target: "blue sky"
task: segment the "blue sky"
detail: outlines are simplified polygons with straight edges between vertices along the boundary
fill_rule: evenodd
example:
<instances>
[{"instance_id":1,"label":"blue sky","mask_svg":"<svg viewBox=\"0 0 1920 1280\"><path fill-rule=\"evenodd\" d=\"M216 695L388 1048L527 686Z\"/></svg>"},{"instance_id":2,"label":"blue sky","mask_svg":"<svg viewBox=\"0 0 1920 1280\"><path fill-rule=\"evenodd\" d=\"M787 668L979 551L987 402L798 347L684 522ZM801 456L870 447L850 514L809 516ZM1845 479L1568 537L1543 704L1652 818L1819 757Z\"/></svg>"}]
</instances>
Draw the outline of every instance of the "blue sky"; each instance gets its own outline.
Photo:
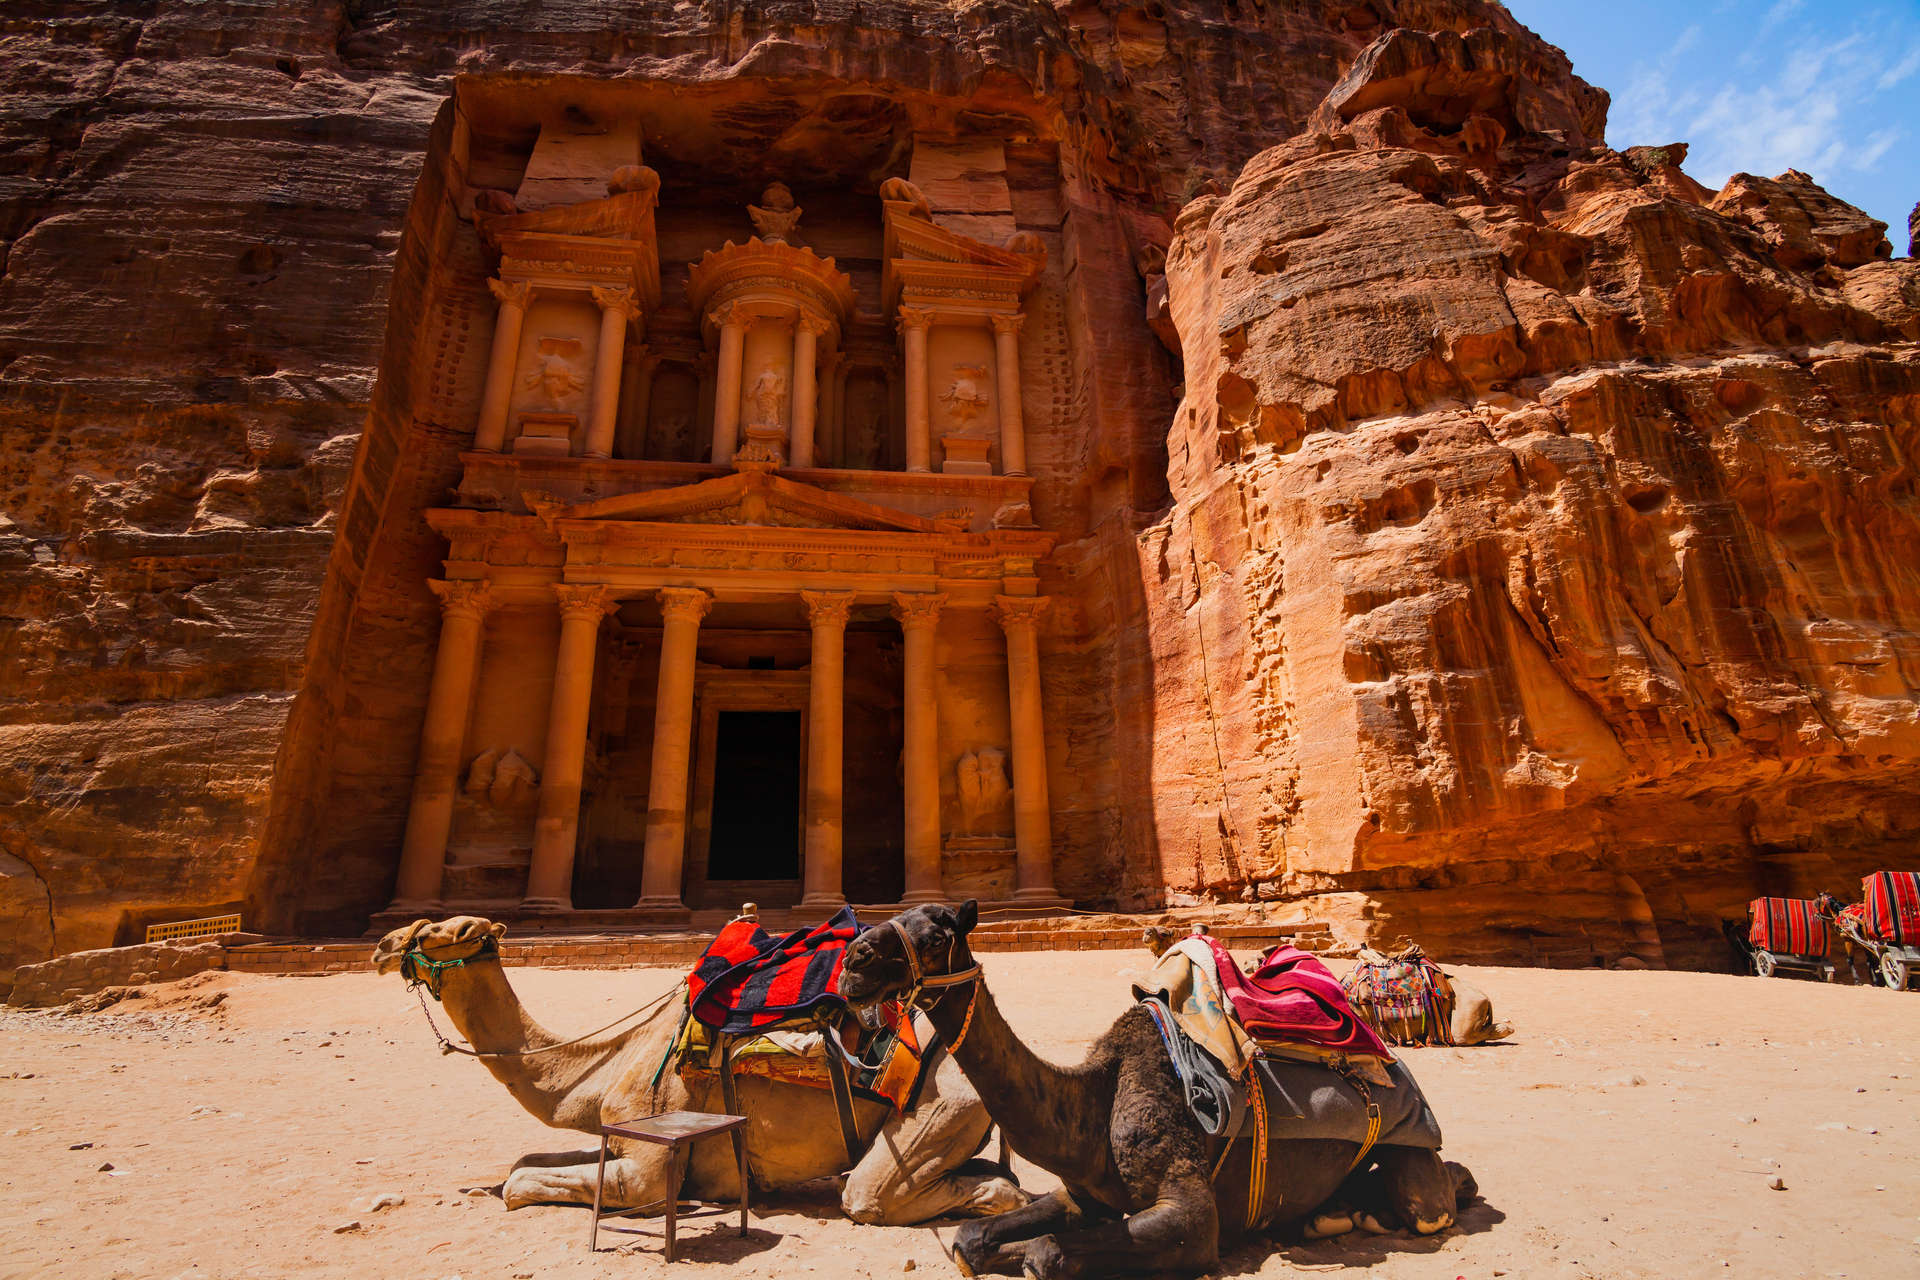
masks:
<instances>
[{"instance_id":1,"label":"blue sky","mask_svg":"<svg viewBox=\"0 0 1920 1280\"><path fill-rule=\"evenodd\" d=\"M1920 197L1920 0L1603 0L1505 0L1513 16L1570 54L1577 74L1612 93L1607 141L1615 148L1682 141L1691 145L1685 171L1713 190L1735 171L1774 176L1788 168L1800 169L1837 195L1887 222L1895 254L1908 252L1907 215Z\"/></svg>"}]
</instances>

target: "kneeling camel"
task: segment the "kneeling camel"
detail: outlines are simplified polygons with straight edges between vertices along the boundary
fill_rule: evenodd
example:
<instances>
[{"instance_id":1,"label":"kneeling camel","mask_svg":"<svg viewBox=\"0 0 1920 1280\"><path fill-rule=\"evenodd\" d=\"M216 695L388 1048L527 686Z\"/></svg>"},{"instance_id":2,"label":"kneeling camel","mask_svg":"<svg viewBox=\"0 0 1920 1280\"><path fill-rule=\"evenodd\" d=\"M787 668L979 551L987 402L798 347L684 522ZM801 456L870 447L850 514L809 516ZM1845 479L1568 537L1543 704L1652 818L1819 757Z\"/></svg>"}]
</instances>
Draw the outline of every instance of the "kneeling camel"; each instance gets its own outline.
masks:
<instances>
[{"instance_id":1,"label":"kneeling camel","mask_svg":"<svg viewBox=\"0 0 1920 1280\"><path fill-rule=\"evenodd\" d=\"M1215 1178L1222 1140L1208 1138L1189 1110L1155 1022L1141 1005L1127 1010L1099 1040L1079 1067L1061 1067L1042 1060L1019 1040L1000 1012L966 945L978 910L972 901L956 908L939 903L916 907L862 934L847 950L839 991L865 1017L884 999L921 996L931 1019L1015 1150L1062 1179L1063 1188L1020 1209L961 1226L952 1253L963 1273L1019 1270L1043 1280L1157 1270L1203 1271L1217 1266L1222 1238L1238 1234L1248 1200L1249 1162L1233 1161ZM1258 1228L1305 1220L1336 1197L1365 1202L1372 1217L1425 1235L1443 1230L1475 1192L1467 1170L1421 1148L1378 1146L1358 1168L1359 1143L1335 1140L1270 1140Z\"/></svg>"},{"instance_id":2,"label":"kneeling camel","mask_svg":"<svg viewBox=\"0 0 1920 1280\"><path fill-rule=\"evenodd\" d=\"M1023 1205L1029 1198L995 1165L973 1158L985 1145L991 1121L972 1086L944 1050L933 1048L915 1107L904 1115L861 1097L854 1104L863 1151L850 1160L828 1091L757 1076L739 1077L736 1101L746 1116L749 1171L756 1189L782 1191L822 1177L847 1174L841 1207L857 1222L908 1226L942 1216L991 1214ZM505 926L463 915L437 923L420 921L385 935L372 956L377 972L395 972L411 953L431 962L447 1017L478 1053L479 1060L528 1112L551 1126L598 1136L600 1124L676 1109L720 1110L717 1086L694 1094L674 1069L655 1075L679 1026L680 1005L670 999L638 1022L571 1042L542 1028L525 1010L503 973L496 948ZM516 1162L502 1189L508 1209L539 1203L593 1204L598 1151L588 1150L528 1155ZM628 1208L660 1201L668 1194L666 1148L617 1140L606 1168L606 1207ZM695 1146L678 1193L716 1202L739 1199L739 1177L730 1144L716 1141Z\"/></svg>"}]
</instances>

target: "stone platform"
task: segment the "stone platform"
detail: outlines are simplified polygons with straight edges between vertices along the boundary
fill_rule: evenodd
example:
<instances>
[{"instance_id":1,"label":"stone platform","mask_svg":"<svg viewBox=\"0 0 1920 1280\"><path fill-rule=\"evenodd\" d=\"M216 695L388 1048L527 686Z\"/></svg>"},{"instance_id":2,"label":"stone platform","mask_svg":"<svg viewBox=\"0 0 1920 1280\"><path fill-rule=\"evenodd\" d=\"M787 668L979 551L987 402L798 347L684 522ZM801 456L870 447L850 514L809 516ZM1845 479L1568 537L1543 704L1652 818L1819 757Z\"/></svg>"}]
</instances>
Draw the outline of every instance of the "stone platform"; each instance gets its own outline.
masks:
<instances>
[{"instance_id":1,"label":"stone platform","mask_svg":"<svg viewBox=\"0 0 1920 1280\"><path fill-rule=\"evenodd\" d=\"M37 965L21 966L9 1004L43 1008L111 987L170 981L208 970L287 975L319 975L365 969L373 948L369 939L258 939L259 935L232 935L183 943L150 943L71 954ZM699 926L675 931L591 930L539 933L516 926L501 943L502 962L510 966L601 969L690 966L729 917L716 911ZM985 918L969 938L974 951L984 954L1019 951L1143 950L1142 931L1147 925L1165 923L1164 915ZM1308 922L1287 924L1247 923L1209 925L1211 933L1235 950L1260 950L1285 941L1310 952L1328 952L1336 945L1326 923ZM774 933L800 926L782 919L797 912L762 912L762 924ZM865 919L882 920L891 908L875 906L871 913L855 908Z\"/></svg>"}]
</instances>

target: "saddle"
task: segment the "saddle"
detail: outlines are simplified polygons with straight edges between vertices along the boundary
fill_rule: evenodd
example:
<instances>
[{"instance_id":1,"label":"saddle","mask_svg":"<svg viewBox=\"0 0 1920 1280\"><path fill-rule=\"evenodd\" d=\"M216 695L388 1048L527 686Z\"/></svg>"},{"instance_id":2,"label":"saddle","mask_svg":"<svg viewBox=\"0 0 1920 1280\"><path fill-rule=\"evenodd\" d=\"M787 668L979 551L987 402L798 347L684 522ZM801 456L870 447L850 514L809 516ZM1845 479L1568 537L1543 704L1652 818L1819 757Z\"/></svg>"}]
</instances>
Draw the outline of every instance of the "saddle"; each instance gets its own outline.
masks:
<instances>
[{"instance_id":1,"label":"saddle","mask_svg":"<svg viewBox=\"0 0 1920 1280\"><path fill-rule=\"evenodd\" d=\"M1390 955L1363 948L1355 965L1342 984L1353 1010L1386 1040L1399 1047L1454 1044L1451 1028L1454 994L1449 980L1415 943L1396 954Z\"/></svg>"},{"instance_id":2,"label":"saddle","mask_svg":"<svg viewBox=\"0 0 1920 1280\"><path fill-rule=\"evenodd\" d=\"M1909 946L1920 945L1920 872L1880 872L1863 879L1865 924L1867 935L1879 941Z\"/></svg>"},{"instance_id":3,"label":"saddle","mask_svg":"<svg viewBox=\"0 0 1920 1280\"><path fill-rule=\"evenodd\" d=\"M726 925L697 959L688 975L688 1000L679 1031L655 1078L671 1063L691 1088L718 1080L727 1111L738 1114L734 1082L742 1074L831 1090L849 1160L859 1157L860 1141L851 1104L856 1095L883 1102L899 1112L910 1109L924 1073L927 1041L907 1009L885 1008L882 1029L865 1032L837 991L845 950L861 931L851 907L843 907L825 923L775 938L748 915Z\"/></svg>"}]
</instances>

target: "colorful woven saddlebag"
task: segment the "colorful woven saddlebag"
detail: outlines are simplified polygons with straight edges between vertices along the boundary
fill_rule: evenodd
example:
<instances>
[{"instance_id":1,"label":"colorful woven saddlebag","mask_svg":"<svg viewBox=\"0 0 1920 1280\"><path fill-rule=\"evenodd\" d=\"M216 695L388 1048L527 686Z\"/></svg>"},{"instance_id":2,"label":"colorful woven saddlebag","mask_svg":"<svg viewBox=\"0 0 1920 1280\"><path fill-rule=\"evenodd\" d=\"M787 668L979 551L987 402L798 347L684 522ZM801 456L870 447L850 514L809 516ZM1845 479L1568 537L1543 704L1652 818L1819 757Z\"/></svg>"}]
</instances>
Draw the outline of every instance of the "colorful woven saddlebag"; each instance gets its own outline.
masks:
<instances>
[{"instance_id":1,"label":"colorful woven saddlebag","mask_svg":"<svg viewBox=\"0 0 1920 1280\"><path fill-rule=\"evenodd\" d=\"M1920 944L1920 872L1880 872L1863 879L1867 935L1876 939L1910 946Z\"/></svg>"},{"instance_id":2,"label":"colorful woven saddlebag","mask_svg":"<svg viewBox=\"0 0 1920 1280\"><path fill-rule=\"evenodd\" d=\"M1813 900L1765 897L1751 901L1749 940L1753 946L1778 954L1819 958L1829 955L1830 943L1827 921L1817 913L1816 904Z\"/></svg>"}]
</instances>

